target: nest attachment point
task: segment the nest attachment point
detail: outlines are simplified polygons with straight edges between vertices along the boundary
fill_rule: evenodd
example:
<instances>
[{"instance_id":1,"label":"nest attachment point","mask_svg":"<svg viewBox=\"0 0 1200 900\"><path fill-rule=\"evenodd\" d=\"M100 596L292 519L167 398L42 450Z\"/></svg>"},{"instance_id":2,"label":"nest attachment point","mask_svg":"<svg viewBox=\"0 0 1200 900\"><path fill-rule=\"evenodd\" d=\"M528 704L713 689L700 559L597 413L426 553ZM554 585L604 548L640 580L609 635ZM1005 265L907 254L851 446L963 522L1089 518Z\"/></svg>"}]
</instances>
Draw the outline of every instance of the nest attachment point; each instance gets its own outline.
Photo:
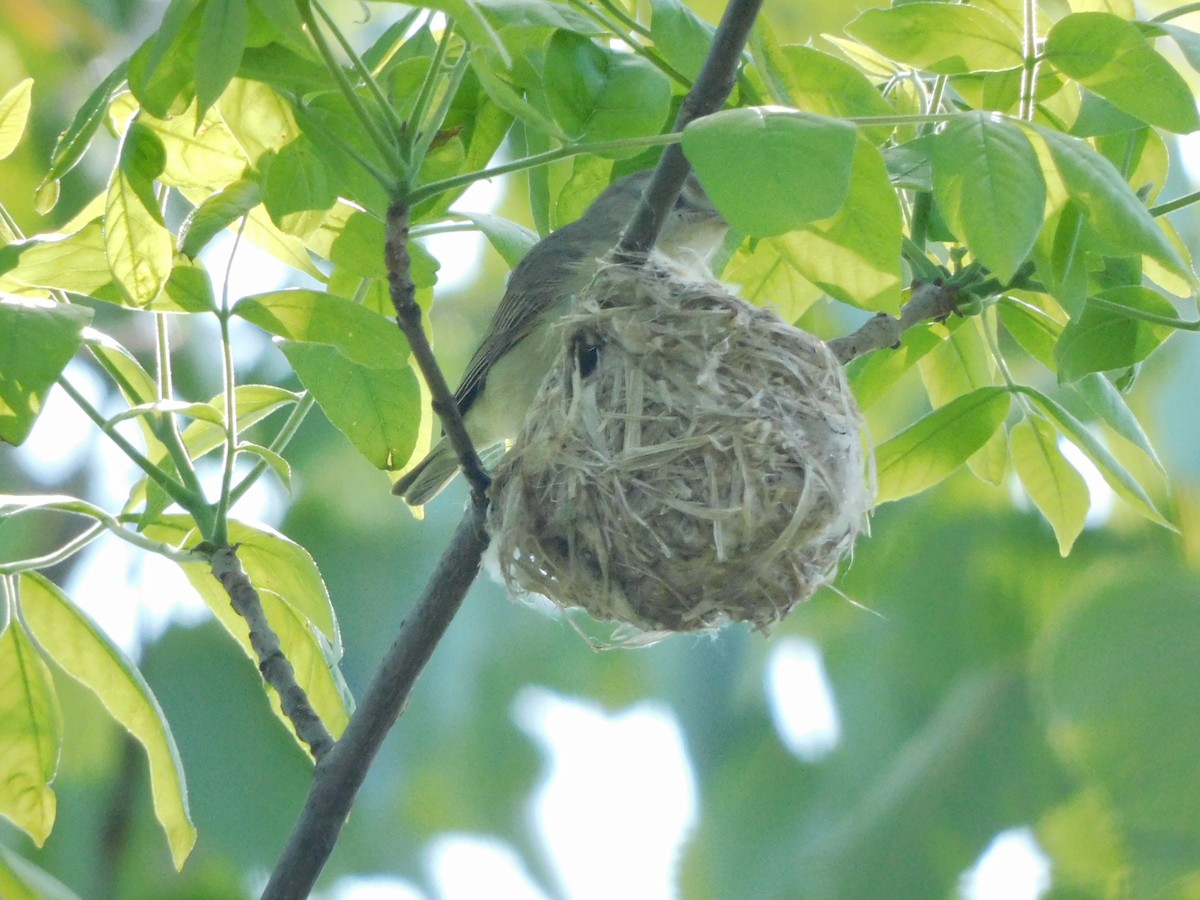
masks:
<instances>
[{"instance_id":1,"label":"nest attachment point","mask_svg":"<svg viewBox=\"0 0 1200 900\"><path fill-rule=\"evenodd\" d=\"M821 340L732 295L715 283L682 281L661 268L612 265L602 269L564 325L562 348L510 452L495 471L489 524L504 580L515 594L542 593L563 608L581 607L598 620L623 623L646 633L708 630L734 620L767 629L831 579L865 523L873 501L860 416L838 363Z\"/></svg>"}]
</instances>

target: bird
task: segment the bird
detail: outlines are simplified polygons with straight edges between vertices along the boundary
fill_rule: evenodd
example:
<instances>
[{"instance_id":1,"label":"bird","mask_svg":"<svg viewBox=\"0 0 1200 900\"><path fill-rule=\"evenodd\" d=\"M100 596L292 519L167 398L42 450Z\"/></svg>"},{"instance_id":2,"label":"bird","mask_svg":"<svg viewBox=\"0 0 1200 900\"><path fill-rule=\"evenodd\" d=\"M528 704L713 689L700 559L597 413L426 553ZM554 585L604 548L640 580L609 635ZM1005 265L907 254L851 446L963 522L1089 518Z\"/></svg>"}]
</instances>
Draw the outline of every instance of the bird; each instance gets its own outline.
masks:
<instances>
[{"instance_id":1,"label":"bird","mask_svg":"<svg viewBox=\"0 0 1200 900\"><path fill-rule=\"evenodd\" d=\"M454 394L473 446L481 450L515 437L559 349L553 324L572 309L576 296L593 280L607 252L615 246L654 171L644 170L618 178L593 201L578 220L557 229L535 244L512 270L502 298ZM711 278L708 266L728 232L728 224L712 204L693 172L689 174L680 195L664 223L656 247L656 255L682 275ZM444 436L418 464L396 481L391 490L413 507L422 506L439 493L458 473L458 457Z\"/></svg>"}]
</instances>

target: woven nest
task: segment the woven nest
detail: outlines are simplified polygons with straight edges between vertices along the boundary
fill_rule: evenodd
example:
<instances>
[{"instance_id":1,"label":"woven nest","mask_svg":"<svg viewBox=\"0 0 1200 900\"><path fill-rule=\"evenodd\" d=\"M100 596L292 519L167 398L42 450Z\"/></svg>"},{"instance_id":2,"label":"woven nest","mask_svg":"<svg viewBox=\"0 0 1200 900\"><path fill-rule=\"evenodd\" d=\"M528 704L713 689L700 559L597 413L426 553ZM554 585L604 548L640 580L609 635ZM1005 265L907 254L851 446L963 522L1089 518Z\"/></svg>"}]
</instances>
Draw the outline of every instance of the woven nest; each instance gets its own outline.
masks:
<instances>
[{"instance_id":1,"label":"woven nest","mask_svg":"<svg viewBox=\"0 0 1200 900\"><path fill-rule=\"evenodd\" d=\"M860 416L839 366L822 341L710 283L681 281L660 269L613 266L603 269L565 324L563 347L510 453L495 471L489 523L504 579L515 594L541 593L563 608L580 607L596 618L655 633L705 630L738 620L765 630L828 582L864 525L872 503Z\"/></svg>"}]
</instances>

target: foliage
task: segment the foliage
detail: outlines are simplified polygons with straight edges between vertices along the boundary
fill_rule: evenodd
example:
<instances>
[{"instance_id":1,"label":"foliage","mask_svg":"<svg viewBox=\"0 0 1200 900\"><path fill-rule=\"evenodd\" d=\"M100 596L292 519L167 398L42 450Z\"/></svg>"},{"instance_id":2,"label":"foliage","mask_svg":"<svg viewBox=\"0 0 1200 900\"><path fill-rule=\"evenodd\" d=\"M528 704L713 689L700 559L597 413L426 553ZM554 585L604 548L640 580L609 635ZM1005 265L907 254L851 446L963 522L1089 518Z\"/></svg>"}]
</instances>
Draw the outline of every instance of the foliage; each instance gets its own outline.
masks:
<instances>
[{"instance_id":1,"label":"foliage","mask_svg":"<svg viewBox=\"0 0 1200 900\"><path fill-rule=\"evenodd\" d=\"M473 181L525 171L532 220L542 232L576 214L612 177L649 165L658 146L677 139L734 230L722 276L828 338L850 329L858 311L897 314L914 283L941 280L956 293L957 316L909 329L900 346L855 361L850 379L876 435L880 503L911 497L944 481L963 466L988 485L1020 483L1068 556L1084 528L1091 490L1069 457L1085 457L1130 510L1163 527L1164 468L1126 396L1140 370L1174 332L1200 329L1176 310L1198 287L1187 249L1166 215L1198 199L1165 200L1170 135L1200 128L1184 62L1197 63L1200 35L1176 24L1177 10L1143 22L1123 3L905 2L863 12L839 34L805 45L782 40L761 20L729 108L666 137L672 114L699 68L712 28L678 0L654 0L645 23L614 2L437 0L424 9L379 9L390 25L365 44L311 0L172 0L158 29L90 93L45 160L36 205L50 217L74 168L115 148L108 182L66 220L26 235L6 211L0 227L0 437L14 446L27 440L55 384L141 472L111 511L69 494L2 496L0 521L70 515L88 523L56 544L0 560L4 605L0 649L0 718L6 738L0 812L41 846L54 828L57 759L74 723L61 713L62 671L94 693L114 720L146 749L154 810L178 867L196 840L176 741L147 678L41 571L63 565L103 533L176 563L247 655L247 629L208 570L203 547L234 543L302 684L335 737L353 708L341 674L342 636L326 584L310 553L292 538L233 517L235 503L264 475L292 487L288 447L315 407L375 469L398 474L427 450L433 429L406 343L392 323L382 251L384 211L392 200L411 205L413 277L427 307L439 272L421 237L461 223L449 207ZM1043 609L1041 583L1064 571L1020 533L1026 520L999 506L988 520L937 532L950 563L911 557L888 531L900 514L888 508L875 522L878 544L845 580L847 592L894 593L895 626L850 624L850 608L827 608L790 627L820 638L834 676L867 673L845 718L851 732L883 718L872 747L859 742L820 770L786 765L761 712L711 677L689 689L760 726L695 740L715 805L737 814L704 820L683 865L682 880L699 894L766 896L804 885L806 897L945 894L994 832L1013 823L1034 823L1064 891L1181 895L1196 886L1196 796L1196 756L1178 736L1200 737L1191 697L1200 680L1188 642L1200 640L1192 576L1167 564L1137 580L1113 564L1111 581L1092 575L1061 608ZM237 297L226 273L208 271L202 251L223 232L260 248L308 279L307 286ZM170 335L215 321L223 383L215 398L180 388L191 348ZM236 370L238 325L271 334L292 371L262 384ZM40 112L37 86L25 79L0 98L0 159L13 153ZM478 214L468 219L513 263L529 240L518 223ZM91 404L66 371L71 360L84 360L124 402L116 413ZM763 821L725 761L785 783L751 783L757 796L785 793L802 812L773 806ZM512 687L554 669L534 658L522 676L489 655L472 674ZM450 795L429 759L414 753L404 789ZM0 877L36 893L37 872L4 854ZM902 760L863 791L855 781L879 754ZM920 585L937 566L943 606L919 604ZM1090 562L1131 552L1116 536L1087 551ZM964 564L970 535L991 530L983 559ZM887 676L894 669L927 680L908 697ZM738 634L727 641L738 661L765 652ZM585 667L610 665L639 678L647 664L606 657ZM1093 858L1080 843L1089 828L1112 837ZM497 808L515 801L502 787L475 785ZM956 808L955 792L974 782L977 810ZM912 652L940 662L908 671L901 659ZM1012 785L995 761L1008 753L1017 774ZM437 827L474 827L468 812ZM501 146L517 159L490 166ZM201 477L214 458L218 485ZM439 727L415 714L408 727Z\"/></svg>"}]
</instances>

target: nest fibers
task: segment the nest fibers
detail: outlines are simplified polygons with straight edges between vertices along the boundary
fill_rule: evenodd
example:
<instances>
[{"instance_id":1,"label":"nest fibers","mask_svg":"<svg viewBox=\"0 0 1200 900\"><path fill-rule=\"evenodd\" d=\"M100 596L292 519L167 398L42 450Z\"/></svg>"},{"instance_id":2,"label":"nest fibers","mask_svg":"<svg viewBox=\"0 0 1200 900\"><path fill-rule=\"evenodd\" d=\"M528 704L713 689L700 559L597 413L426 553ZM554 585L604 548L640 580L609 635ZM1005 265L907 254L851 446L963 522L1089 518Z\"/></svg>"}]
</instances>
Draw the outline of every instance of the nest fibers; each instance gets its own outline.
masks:
<instances>
[{"instance_id":1,"label":"nest fibers","mask_svg":"<svg viewBox=\"0 0 1200 900\"><path fill-rule=\"evenodd\" d=\"M580 607L599 620L621 622L649 632L703 630L738 620L766 629L833 577L840 559L850 550L872 504L859 414L837 361L822 341L710 283L681 281L659 268L611 266L602 270L565 323L563 347L515 443L495 473L489 522L504 579L516 593L542 593L564 608Z\"/></svg>"}]
</instances>

